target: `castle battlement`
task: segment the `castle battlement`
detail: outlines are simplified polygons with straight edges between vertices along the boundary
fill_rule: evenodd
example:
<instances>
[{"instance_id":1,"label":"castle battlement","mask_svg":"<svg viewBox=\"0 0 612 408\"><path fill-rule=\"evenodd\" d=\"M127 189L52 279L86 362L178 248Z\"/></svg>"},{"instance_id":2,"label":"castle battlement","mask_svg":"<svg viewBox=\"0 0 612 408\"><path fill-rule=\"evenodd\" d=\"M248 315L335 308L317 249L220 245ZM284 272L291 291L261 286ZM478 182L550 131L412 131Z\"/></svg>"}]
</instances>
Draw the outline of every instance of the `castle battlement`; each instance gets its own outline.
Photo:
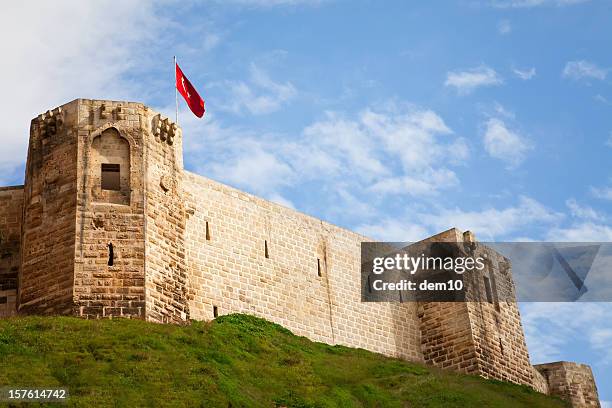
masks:
<instances>
[{"instance_id":1,"label":"castle battlement","mask_svg":"<svg viewBox=\"0 0 612 408\"><path fill-rule=\"evenodd\" d=\"M160 323L187 323L190 319L209 320L221 314L247 313L266 318L312 340L361 348L399 358L531 386L541 392L562 395L569 388L574 406L600 406L589 366L554 364L531 366L517 303L484 300L484 283L474 282L475 301L458 303L422 302L369 303L360 301L360 247L369 238L184 170L181 127L141 103L77 99L32 119L24 186L0 187L0 316L19 314L60 314L91 318L120 317L144 319ZM512 274L501 274L494 264L488 270L497 291L513 289ZM451 229L429 239L455 242L474 241L473 234Z\"/></svg>"}]
</instances>

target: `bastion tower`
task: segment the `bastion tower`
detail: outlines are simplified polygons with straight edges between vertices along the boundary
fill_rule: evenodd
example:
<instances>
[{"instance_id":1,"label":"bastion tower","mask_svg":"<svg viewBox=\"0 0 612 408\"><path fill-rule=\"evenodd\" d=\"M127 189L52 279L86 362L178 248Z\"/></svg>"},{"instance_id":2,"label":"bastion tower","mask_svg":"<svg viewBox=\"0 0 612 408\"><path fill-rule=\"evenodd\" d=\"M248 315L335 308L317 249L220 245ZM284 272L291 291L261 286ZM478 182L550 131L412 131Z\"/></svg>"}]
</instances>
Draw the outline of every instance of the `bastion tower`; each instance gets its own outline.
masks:
<instances>
[{"instance_id":1,"label":"bastion tower","mask_svg":"<svg viewBox=\"0 0 612 408\"><path fill-rule=\"evenodd\" d=\"M161 322L184 322L188 317L185 256L184 249L185 208L176 190L180 190L182 162L181 132L175 124L139 103L78 99L37 117L32 121L23 200L22 268L19 275L18 311L30 314L70 314L86 317L114 316L136 317Z\"/></svg>"}]
</instances>

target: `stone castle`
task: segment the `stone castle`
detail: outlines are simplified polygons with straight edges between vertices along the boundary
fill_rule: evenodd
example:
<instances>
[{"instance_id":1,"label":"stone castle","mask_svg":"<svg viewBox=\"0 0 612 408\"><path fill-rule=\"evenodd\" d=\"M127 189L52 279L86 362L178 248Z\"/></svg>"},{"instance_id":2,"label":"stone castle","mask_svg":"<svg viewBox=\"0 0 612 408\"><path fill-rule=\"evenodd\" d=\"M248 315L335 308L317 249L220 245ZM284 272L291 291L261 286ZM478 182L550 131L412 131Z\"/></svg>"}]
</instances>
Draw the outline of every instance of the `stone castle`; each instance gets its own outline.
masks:
<instances>
[{"instance_id":1,"label":"stone castle","mask_svg":"<svg viewBox=\"0 0 612 408\"><path fill-rule=\"evenodd\" d=\"M86 318L119 317L137 318L160 323L184 323L190 319L208 320L225 313L247 313L264 317L312 340L364 349L430 365L531 386L538 391L566 398L576 407L599 407L599 399L590 366L567 362L531 366L517 303L498 300L498 292L515 290L510 272L494 262L472 283L471 302L408 302L376 303L360 302L360 244L371 239L183 170L181 128L141 103L78 99L32 119L24 186L0 187L0 317L17 314L72 315ZM471 241L474 236L451 229L428 239L451 242Z\"/></svg>"}]
</instances>

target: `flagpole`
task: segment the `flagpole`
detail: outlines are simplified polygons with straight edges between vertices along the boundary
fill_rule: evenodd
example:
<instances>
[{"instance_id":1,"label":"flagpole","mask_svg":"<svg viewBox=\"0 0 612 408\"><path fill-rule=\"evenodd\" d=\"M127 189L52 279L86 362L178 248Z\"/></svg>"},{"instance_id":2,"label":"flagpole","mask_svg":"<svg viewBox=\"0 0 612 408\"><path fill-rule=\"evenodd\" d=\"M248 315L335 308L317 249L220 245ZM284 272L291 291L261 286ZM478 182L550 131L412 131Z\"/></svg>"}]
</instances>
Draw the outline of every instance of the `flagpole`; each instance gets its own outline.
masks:
<instances>
[{"instance_id":1,"label":"flagpole","mask_svg":"<svg viewBox=\"0 0 612 408\"><path fill-rule=\"evenodd\" d=\"M177 125L178 127L178 92L176 84L177 83L176 68L177 63L176 60L176 56L174 56L174 66L175 86L175 93L176 107L176 111L175 122Z\"/></svg>"}]
</instances>

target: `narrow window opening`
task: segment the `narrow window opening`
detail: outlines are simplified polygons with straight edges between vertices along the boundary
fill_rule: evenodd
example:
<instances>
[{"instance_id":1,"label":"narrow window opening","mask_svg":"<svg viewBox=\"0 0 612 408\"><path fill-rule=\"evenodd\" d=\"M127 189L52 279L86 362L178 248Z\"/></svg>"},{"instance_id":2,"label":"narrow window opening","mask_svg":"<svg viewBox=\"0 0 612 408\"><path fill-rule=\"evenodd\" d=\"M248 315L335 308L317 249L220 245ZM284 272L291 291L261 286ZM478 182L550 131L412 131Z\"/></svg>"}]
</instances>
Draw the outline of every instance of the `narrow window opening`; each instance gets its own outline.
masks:
<instances>
[{"instance_id":1,"label":"narrow window opening","mask_svg":"<svg viewBox=\"0 0 612 408\"><path fill-rule=\"evenodd\" d=\"M217 306L213 306L213 317L216 318L218 317L218 308Z\"/></svg>"},{"instance_id":2,"label":"narrow window opening","mask_svg":"<svg viewBox=\"0 0 612 408\"><path fill-rule=\"evenodd\" d=\"M206 240L210 241L211 239L210 232L209 223L210 222L206 221L205 226L205 236Z\"/></svg>"},{"instance_id":3,"label":"narrow window opening","mask_svg":"<svg viewBox=\"0 0 612 408\"><path fill-rule=\"evenodd\" d=\"M500 350L503 357L504 354L504 349L501 337L500 336L499 340Z\"/></svg>"},{"instance_id":4,"label":"narrow window opening","mask_svg":"<svg viewBox=\"0 0 612 408\"><path fill-rule=\"evenodd\" d=\"M266 239L264 242L265 258L269 258L269 254L268 243Z\"/></svg>"},{"instance_id":5,"label":"narrow window opening","mask_svg":"<svg viewBox=\"0 0 612 408\"><path fill-rule=\"evenodd\" d=\"M319 277L322 277L321 264L319 257L317 260L317 272Z\"/></svg>"},{"instance_id":6,"label":"narrow window opening","mask_svg":"<svg viewBox=\"0 0 612 408\"><path fill-rule=\"evenodd\" d=\"M109 243L108 245L109 251L108 266L113 266L114 262L114 247L112 243Z\"/></svg>"},{"instance_id":7,"label":"narrow window opening","mask_svg":"<svg viewBox=\"0 0 612 408\"><path fill-rule=\"evenodd\" d=\"M101 190L107 190L120 191L120 164L112 164L102 163L101 166Z\"/></svg>"},{"instance_id":8,"label":"narrow window opening","mask_svg":"<svg viewBox=\"0 0 612 408\"><path fill-rule=\"evenodd\" d=\"M500 309L499 298L498 294L496 281L495 277L495 273L492 271L490 274L492 290L492 299L496 309L499 313Z\"/></svg>"},{"instance_id":9,"label":"narrow window opening","mask_svg":"<svg viewBox=\"0 0 612 408\"><path fill-rule=\"evenodd\" d=\"M486 298L488 303L493 303L492 293L491 286L489 278L485 276L484 279L485 290L486 294Z\"/></svg>"}]
</instances>

